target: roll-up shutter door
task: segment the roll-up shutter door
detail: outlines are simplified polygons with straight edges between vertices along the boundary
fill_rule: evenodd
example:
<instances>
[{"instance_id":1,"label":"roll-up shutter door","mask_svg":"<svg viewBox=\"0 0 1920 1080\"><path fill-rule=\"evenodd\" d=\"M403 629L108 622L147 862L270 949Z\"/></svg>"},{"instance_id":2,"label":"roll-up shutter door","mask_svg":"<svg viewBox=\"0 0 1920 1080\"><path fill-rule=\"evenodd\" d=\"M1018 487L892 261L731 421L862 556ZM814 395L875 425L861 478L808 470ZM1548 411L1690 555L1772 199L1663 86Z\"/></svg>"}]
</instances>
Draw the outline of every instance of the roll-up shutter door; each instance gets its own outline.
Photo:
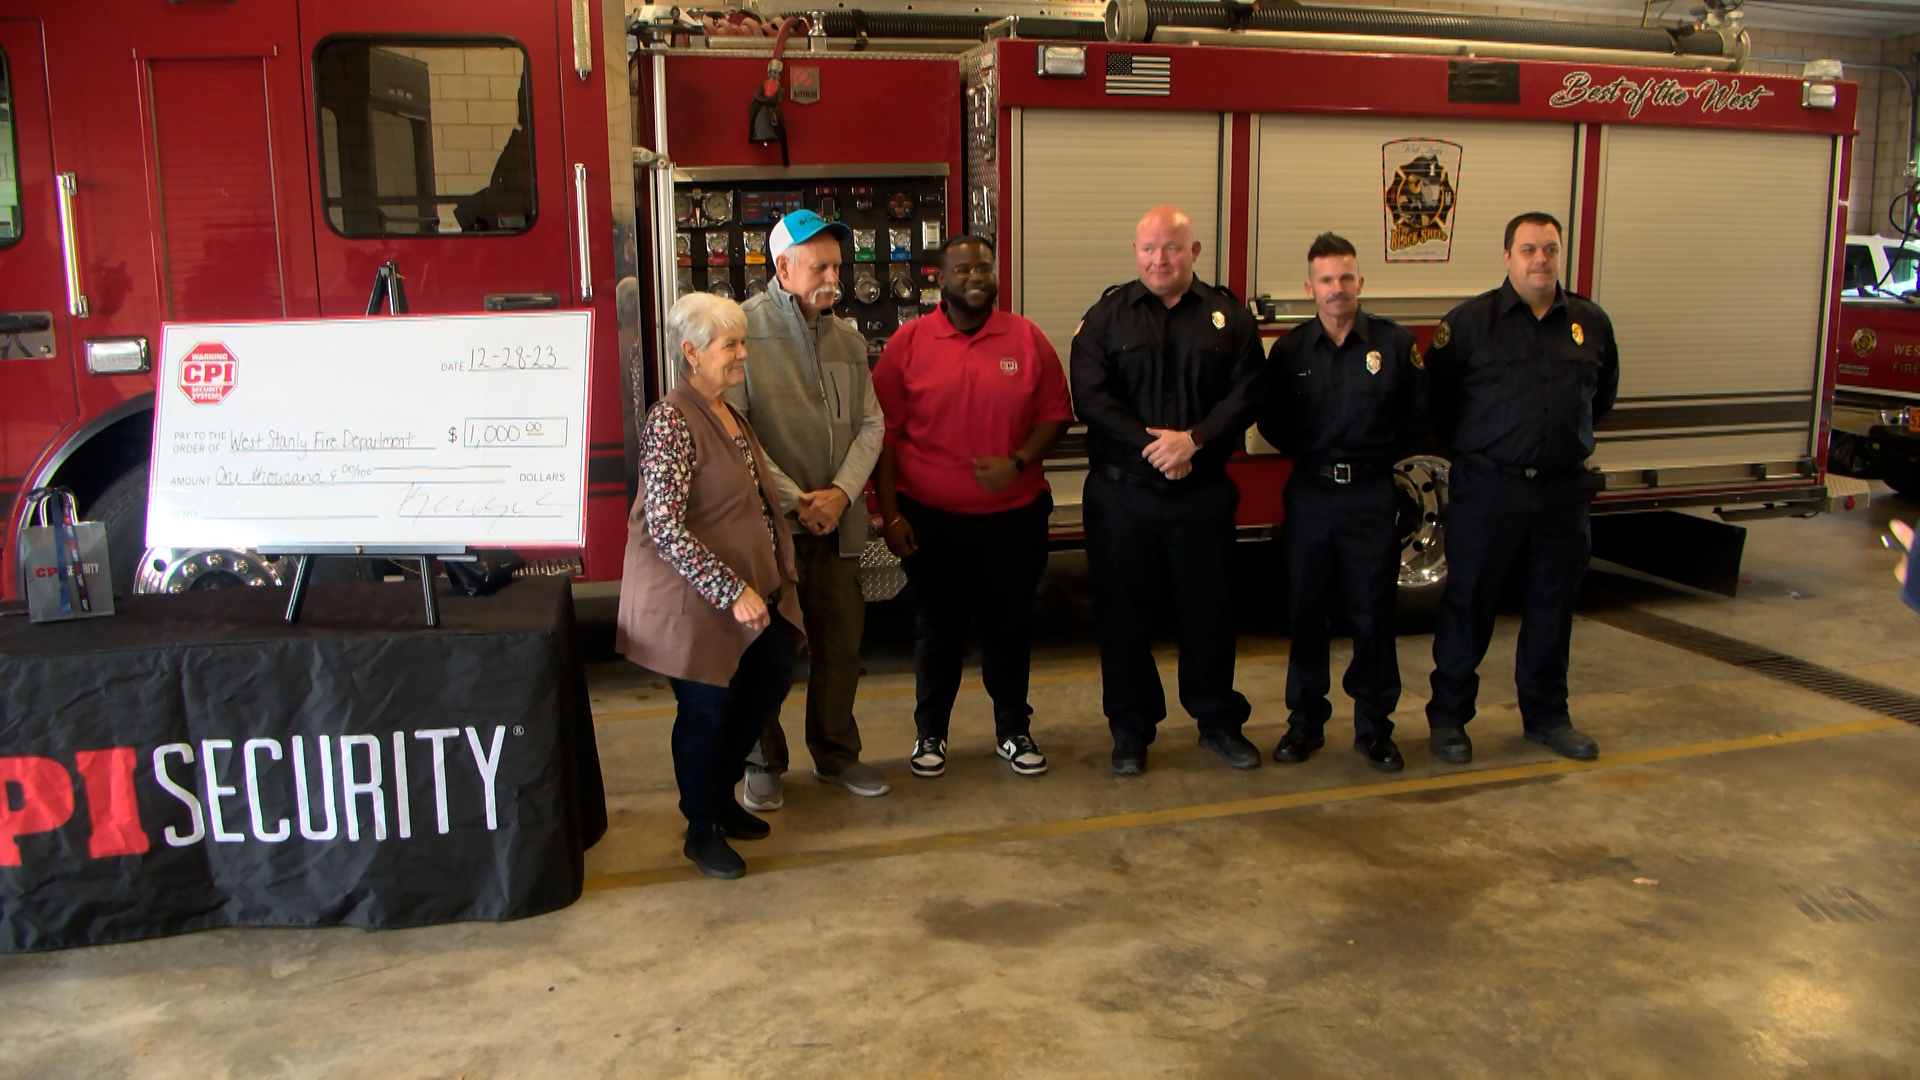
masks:
<instances>
[{"instance_id":1,"label":"roll-up shutter door","mask_svg":"<svg viewBox=\"0 0 1920 1080\"><path fill-rule=\"evenodd\" d=\"M1811 456L1830 245L1834 144L1830 136L1614 126L1604 132L1594 296L1613 322L1622 360L1619 402L1600 427L1594 464L1614 470L1733 466L1789 461Z\"/></svg>"},{"instance_id":2,"label":"roll-up shutter door","mask_svg":"<svg viewBox=\"0 0 1920 1080\"><path fill-rule=\"evenodd\" d=\"M1436 319L1457 303L1499 285L1505 274L1502 253L1504 226L1516 213L1541 209L1567 222L1574 184L1575 130L1571 125L1381 117L1265 115L1260 124L1256 293L1295 303L1291 314L1307 317L1314 310L1303 289L1306 252L1317 234L1330 230L1348 238L1359 251L1367 306L1381 315ZM1424 154L1429 143L1446 176L1428 178L1430 197L1455 199L1450 242L1389 251L1388 188L1406 159Z\"/></svg>"},{"instance_id":3,"label":"roll-up shutter door","mask_svg":"<svg viewBox=\"0 0 1920 1080\"><path fill-rule=\"evenodd\" d=\"M1203 248L1195 273L1206 281L1215 279L1220 169L1220 118L1218 114L1149 113L1126 110L1028 110L1023 111L1020 160L1019 311L1038 323L1065 362L1077 323L1108 286L1137 278L1132 246L1136 222L1152 207L1165 203L1181 207L1192 217Z\"/></svg>"}]
</instances>

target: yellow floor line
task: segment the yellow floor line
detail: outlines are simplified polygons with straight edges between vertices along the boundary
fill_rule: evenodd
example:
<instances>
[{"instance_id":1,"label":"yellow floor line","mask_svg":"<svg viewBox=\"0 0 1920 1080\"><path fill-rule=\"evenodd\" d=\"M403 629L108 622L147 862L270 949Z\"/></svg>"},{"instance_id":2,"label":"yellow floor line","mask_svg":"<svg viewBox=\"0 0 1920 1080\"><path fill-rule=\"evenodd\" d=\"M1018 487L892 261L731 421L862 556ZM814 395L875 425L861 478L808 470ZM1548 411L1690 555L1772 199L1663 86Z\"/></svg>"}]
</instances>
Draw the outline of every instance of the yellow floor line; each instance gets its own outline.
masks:
<instances>
[{"instance_id":1,"label":"yellow floor line","mask_svg":"<svg viewBox=\"0 0 1920 1080\"><path fill-rule=\"evenodd\" d=\"M1674 761L1766 747L1780 746L1906 727L1902 721L1881 717L1784 732L1610 754L1589 763L1561 759L1510 766L1156 810L902 838L840 848L805 851L746 859L750 872L769 872L1118 830L1201 821L1302 807L1423 792L1463 788L1549 776ZM698 872L688 863L587 876L584 886L589 891L634 887L699 878Z\"/></svg>"},{"instance_id":2,"label":"yellow floor line","mask_svg":"<svg viewBox=\"0 0 1920 1080\"><path fill-rule=\"evenodd\" d=\"M674 704L631 709L617 709L594 713L593 720L595 724L673 717L678 709ZM1032 676L1029 681L1031 686L1052 685L1096 679L1101 674L1098 665L1086 668L1059 670ZM914 685L872 688L857 692L856 700L861 701L914 696ZM1286 653L1241 655L1237 660L1238 664L1256 664L1286 659ZM984 686L976 676L963 681L961 692L984 692ZM807 697L803 689L788 696L786 707L803 705ZM1169 662L1157 666L1163 674L1175 673L1176 664Z\"/></svg>"}]
</instances>

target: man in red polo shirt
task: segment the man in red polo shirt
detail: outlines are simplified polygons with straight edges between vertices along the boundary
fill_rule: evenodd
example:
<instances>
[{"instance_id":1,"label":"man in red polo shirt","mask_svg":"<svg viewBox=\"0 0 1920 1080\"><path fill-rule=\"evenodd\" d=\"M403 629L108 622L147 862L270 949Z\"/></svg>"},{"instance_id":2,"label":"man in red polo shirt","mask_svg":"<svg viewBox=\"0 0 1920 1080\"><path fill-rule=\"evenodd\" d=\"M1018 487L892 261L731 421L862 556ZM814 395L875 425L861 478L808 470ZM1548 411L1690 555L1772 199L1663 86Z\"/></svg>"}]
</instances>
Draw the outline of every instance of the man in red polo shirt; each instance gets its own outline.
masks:
<instances>
[{"instance_id":1,"label":"man in red polo shirt","mask_svg":"<svg viewBox=\"0 0 1920 1080\"><path fill-rule=\"evenodd\" d=\"M937 777L944 772L950 715L960 683L964 636L971 617L980 642L983 681L994 704L997 751L1019 775L1042 775L1047 761L1031 738L1028 693L1033 602L1046 557L1051 497L1040 462L1073 418L1071 399L1059 356L1032 320L994 308L997 289L992 245L981 237L959 234L941 246L941 310L906 323L890 340L873 373L873 389L885 418L885 440L875 477L887 542L908 575L916 619L916 743L909 763L914 776Z\"/></svg>"}]
</instances>

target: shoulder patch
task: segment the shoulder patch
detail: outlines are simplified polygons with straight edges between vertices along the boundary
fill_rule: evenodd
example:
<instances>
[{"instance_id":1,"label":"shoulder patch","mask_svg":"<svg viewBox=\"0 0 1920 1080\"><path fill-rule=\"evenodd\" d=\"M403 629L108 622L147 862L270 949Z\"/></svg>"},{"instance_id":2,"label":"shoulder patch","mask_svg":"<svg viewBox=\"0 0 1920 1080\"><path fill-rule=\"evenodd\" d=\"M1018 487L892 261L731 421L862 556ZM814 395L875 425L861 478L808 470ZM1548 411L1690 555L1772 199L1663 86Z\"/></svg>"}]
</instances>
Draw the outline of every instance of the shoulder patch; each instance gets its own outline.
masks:
<instances>
[{"instance_id":1,"label":"shoulder patch","mask_svg":"<svg viewBox=\"0 0 1920 1080\"><path fill-rule=\"evenodd\" d=\"M1083 319L1078 322L1072 336L1077 337L1078 335L1084 327L1085 320Z\"/></svg>"},{"instance_id":2,"label":"shoulder patch","mask_svg":"<svg viewBox=\"0 0 1920 1080\"><path fill-rule=\"evenodd\" d=\"M1445 348L1451 340L1451 331L1449 323L1444 319L1437 324L1432 341L1433 348Z\"/></svg>"},{"instance_id":3,"label":"shoulder patch","mask_svg":"<svg viewBox=\"0 0 1920 1080\"><path fill-rule=\"evenodd\" d=\"M1424 359L1417 342L1410 345L1409 358L1414 368L1424 370Z\"/></svg>"}]
</instances>

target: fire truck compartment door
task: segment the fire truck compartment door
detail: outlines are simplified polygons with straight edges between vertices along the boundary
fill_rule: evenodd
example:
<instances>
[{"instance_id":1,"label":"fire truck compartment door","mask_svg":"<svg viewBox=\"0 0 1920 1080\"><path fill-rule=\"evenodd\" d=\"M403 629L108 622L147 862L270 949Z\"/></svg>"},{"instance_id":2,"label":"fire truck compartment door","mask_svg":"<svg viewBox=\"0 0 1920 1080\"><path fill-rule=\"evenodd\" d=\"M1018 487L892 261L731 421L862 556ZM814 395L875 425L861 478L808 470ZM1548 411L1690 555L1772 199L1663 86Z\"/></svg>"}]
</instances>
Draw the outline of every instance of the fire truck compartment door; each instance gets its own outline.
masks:
<instances>
[{"instance_id":1,"label":"fire truck compartment door","mask_svg":"<svg viewBox=\"0 0 1920 1080\"><path fill-rule=\"evenodd\" d=\"M39 454L76 415L72 339L52 152L40 26L35 21L0 20L0 304L12 329L0 332L0 464L0 521L4 521Z\"/></svg>"},{"instance_id":2,"label":"fire truck compartment door","mask_svg":"<svg viewBox=\"0 0 1920 1080\"><path fill-rule=\"evenodd\" d=\"M1022 110L1014 183L1020 202L1009 214L1018 279L1001 287L1013 293L1015 309L1038 323L1065 363L1077 324L1108 287L1139 276L1131 247L1136 224L1148 209L1165 202L1186 209L1203 246L1195 271L1203 280L1218 281L1218 227L1221 190L1221 118L1218 114L1168 113L1125 110L1026 110Z\"/></svg>"},{"instance_id":3,"label":"fire truck compartment door","mask_svg":"<svg viewBox=\"0 0 1920 1080\"><path fill-rule=\"evenodd\" d=\"M1834 227L1835 140L1825 135L1614 126L1603 133L1593 298L1610 313L1622 361L1618 403L1600 426L1594 464L1607 470L1735 466L1794 461L1812 456Z\"/></svg>"},{"instance_id":4,"label":"fire truck compartment door","mask_svg":"<svg viewBox=\"0 0 1920 1080\"><path fill-rule=\"evenodd\" d=\"M560 45L555 0L472 6L386 3L382 0L330 0L300 5L304 61L311 66L316 122L312 152L316 198L315 240L322 314L333 316L364 313L377 270L387 259L398 260L411 310L418 314L481 311L490 294L574 294L569 195L572 185L562 142L560 79L572 53Z\"/></svg>"},{"instance_id":5,"label":"fire truck compartment door","mask_svg":"<svg viewBox=\"0 0 1920 1080\"><path fill-rule=\"evenodd\" d=\"M1575 127L1562 124L1408 118L1268 114L1259 119L1255 293L1282 301L1282 316L1310 317L1315 309L1304 288L1306 253L1317 234L1330 230L1351 240L1359 251L1367 309L1388 317L1416 320L1438 319L1455 305L1499 284L1506 274L1501 255L1505 222L1521 210L1543 210L1569 222L1575 152Z\"/></svg>"}]
</instances>

